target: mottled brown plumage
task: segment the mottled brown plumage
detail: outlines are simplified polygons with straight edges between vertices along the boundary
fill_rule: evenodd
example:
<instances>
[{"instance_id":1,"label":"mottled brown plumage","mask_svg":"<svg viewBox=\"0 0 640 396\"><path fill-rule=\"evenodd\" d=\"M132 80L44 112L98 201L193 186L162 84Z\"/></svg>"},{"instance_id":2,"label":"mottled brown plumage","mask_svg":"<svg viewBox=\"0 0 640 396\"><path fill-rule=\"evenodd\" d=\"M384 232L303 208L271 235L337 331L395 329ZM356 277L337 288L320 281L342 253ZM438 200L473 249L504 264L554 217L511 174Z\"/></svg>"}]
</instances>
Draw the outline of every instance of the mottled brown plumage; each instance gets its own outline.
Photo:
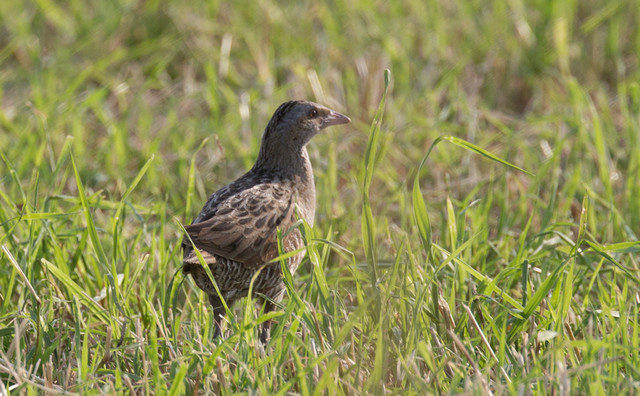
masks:
<instances>
[{"instance_id":1,"label":"mottled brown plumage","mask_svg":"<svg viewBox=\"0 0 640 396\"><path fill-rule=\"evenodd\" d=\"M277 230L282 231L284 250L288 252L302 248L304 244L300 232L294 226L299 216L312 226L315 210L315 189L311 164L305 146L315 134L327 126L351 122L348 117L312 102L300 101L291 101L283 104L277 109L264 131L259 155L253 168L240 178L211 195L204 207L192 224L185 227L189 237L183 239L183 273L192 275L197 286L207 293L216 319L216 335L220 334L220 320L224 313L224 309L216 291L193 249L191 242L196 246L207 263L225 301L230 306L237 300L247 295L251 280L256 271L264 266L253 286L254 297L265 304L265 310L271 311L282 298L284 291L280 263L268 263L278 255ZM288 259L288 267L293 274L304 256L302 252ZM265 343L269 335L270 323L266 322L259 338Z\"/></svg>"}]
</instances>

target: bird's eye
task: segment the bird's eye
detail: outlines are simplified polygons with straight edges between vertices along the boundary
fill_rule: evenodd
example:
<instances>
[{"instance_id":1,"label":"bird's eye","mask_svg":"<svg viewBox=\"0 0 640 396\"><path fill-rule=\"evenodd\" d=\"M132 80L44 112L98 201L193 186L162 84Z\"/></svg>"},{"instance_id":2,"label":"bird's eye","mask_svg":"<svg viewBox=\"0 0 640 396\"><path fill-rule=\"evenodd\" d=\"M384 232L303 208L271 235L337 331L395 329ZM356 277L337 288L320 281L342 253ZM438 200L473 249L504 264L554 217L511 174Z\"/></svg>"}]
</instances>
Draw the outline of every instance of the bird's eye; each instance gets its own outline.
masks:
<instances>
[{"instance_id":1,"label":"bird's eye","mask_svg":"<svg viewBox=\"0 0 640 396\"><path fill-rule=\"evenodd\" d=\"M311 109L309 112L309 116L310 118L314 118L317 117L318 113L316 109Z\"/></svg>"}]
</instances>

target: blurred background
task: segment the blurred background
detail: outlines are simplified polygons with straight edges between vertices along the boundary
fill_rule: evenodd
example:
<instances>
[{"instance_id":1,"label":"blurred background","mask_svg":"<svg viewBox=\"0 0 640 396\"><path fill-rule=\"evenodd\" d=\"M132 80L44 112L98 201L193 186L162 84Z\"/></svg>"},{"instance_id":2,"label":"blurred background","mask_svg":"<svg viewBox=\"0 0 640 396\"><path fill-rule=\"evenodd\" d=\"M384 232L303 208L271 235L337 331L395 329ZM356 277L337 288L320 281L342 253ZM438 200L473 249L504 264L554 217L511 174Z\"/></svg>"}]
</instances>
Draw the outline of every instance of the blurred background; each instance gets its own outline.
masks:
<instances>
[{"instance_id":1,"label":"blurred background","mask_svg":"<svg viewBox=\"0 0 640 396\"><path fill-rule=\"evenodd\" d=\"M325 206L355 188L353 167L359 166L371 118L382 94L382 70L391 69L393 78L385 117L380 191L401 189L435 136L456 135L534 170L555 152L561 152L564 176L586 163L593 163L580 176L607 199L616 199L615 188L626 183L622 173L629 168L629 150L637 150L638 58L640 39L636 22L640 9L634 1L476 1L452 2L430 1L277 2L165 1L42 1L7 1L0 5L2 81L0 121L3 130L0 146L22 179L29 179L34 168L46 175L68 136L88 187L119 196L150 155L159 156L142 181L136 201L145 205L166 197L173 214L182 216L189 160L205 138L209 139L196 157L198 203L217 187L231 180L252 164L263 128L275 108L285 100L302 98L317 101L349 114L356 121L349 130L331 131L310 147L322 182L327 171L329 193ZM439 149L428 165L426 194L438 202L449 189L463 189L460 196L489 178L491 165L460 150ZM509 186L516 190L526 188L524 180ZM637 225L638 202L632 204Z\"/></svg>"}]
</instances>

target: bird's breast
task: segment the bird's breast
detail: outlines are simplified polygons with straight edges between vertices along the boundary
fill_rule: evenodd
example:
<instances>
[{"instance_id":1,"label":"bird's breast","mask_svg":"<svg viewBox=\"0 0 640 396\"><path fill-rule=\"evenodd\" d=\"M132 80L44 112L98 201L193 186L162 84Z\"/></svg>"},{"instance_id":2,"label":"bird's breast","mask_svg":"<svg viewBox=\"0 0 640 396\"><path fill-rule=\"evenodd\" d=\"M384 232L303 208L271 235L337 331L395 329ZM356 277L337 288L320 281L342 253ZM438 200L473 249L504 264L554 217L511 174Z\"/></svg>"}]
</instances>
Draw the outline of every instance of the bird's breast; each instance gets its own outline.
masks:
<instances>
[{"instance_id":1,"label":"bird's breast","mask_svg":"<svg viewBox=\"0 0 640 396\"><path fill-rule=\"evenodd\" d=\"M292 185L290 188L294 195L294 201L299 214L309 225L313 225L314 221L316 202L316 196L313 175L309 177L304 177L296 176Z\"/></svg>"}]
</instances>

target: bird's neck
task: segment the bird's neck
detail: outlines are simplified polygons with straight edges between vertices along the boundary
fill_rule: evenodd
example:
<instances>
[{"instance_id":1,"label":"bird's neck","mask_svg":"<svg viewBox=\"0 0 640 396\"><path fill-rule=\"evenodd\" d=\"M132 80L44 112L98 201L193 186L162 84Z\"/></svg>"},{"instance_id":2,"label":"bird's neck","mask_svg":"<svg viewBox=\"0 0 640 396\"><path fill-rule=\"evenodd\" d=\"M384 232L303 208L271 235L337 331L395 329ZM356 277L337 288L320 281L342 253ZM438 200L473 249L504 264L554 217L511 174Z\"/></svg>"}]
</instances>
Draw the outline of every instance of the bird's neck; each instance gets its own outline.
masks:
<instances>
[{"instance_id":1,"label":"bird's neck","mask_svg":"<svg viewBox=\"0 0 640 396\"><path fill-rule=\"evenodd\" d=\"M312 169L308 154L305 146L301 147L290 147L286 148L280 147L271 147L263 143L260 150L258 157L252 170L259 171L265 171L286 178L297 176L313 179Z\"/></svg>"},{"instance_id":2,"label":"bird's neck","mask_svg":"<svg viewBox=\"0 0 640 396\"><path fill-rule=\"evenodd\" d=\"M312 167L306 148L303 148L302 158L304 159L301 169L305 170L299 175L294 176L296 177L300 177L300 184L301 188L298 188L298 206L301 213L300 214L309 225L313 227L315 214L316 198L315 185Z\"/></svg>"},{"instance_id":3,"label":"bird's neck","mask_svg":"<svg viewBox=\"0 0 640 396\"><path fill-rule=\"evenodd\" d=\"M294 181L293 185L296 186L296 191L292 191L296 196L297 204L301 213L299 214L311 225L313 225L316 201L315 186L312 167L306 147L304 146L295 150L279 150L277 153L271 152L267 146L262 146L255 164L252 171L258 173L265 173L278 176L280 179Z\"/></svg>"}]
</instances>

